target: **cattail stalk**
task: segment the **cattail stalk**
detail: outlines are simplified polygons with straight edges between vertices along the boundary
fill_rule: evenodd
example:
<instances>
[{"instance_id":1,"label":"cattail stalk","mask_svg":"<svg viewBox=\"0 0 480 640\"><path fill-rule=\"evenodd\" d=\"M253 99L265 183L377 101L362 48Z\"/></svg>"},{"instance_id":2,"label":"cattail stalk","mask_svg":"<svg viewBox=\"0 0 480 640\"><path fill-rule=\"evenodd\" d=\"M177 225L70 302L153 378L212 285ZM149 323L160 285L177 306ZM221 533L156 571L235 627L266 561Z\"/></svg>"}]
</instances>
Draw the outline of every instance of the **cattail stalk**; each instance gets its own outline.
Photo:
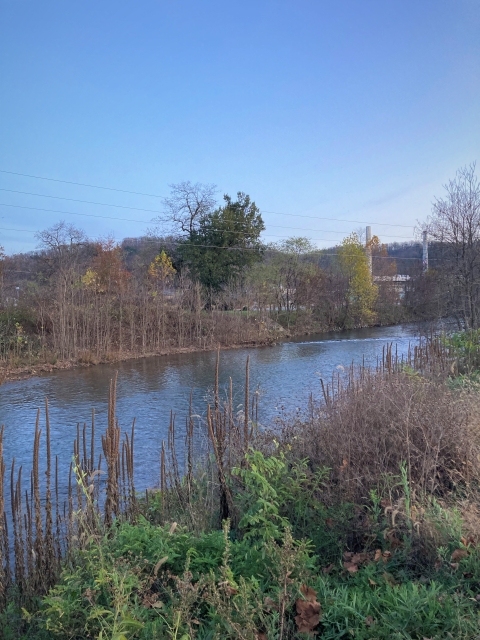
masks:
<instances>
[{"instance_id":1,"label":"cattail stalk","mask_svg":"<svg viewBox=\"0 0 480 640\"><path fill-rule=\"evenodd\" d=\"M8 545L4 550L4 519L5 515L4 492L5 465L3 455L3 442L4 428L3 424L0 428L0 606L5 605L5 586L7 581L5 568L4 567L4 556L8 557L9 553Z\"/></svg>"},{"instance_id":2,"label":"cattail stalk","mask_svg":"<svg viewBox=\"0 0 480 640\"><path fill-rule=\"evenodd\" d=\"M34 546L36 569L37 578L41 581L44 574L43 541L43 531L40 492L39 465L39 455L41 431L39 427L40 413L38 409L35 427L33 462L33 498L35 529L35 539Z\"/></svg>"}]
</instances>

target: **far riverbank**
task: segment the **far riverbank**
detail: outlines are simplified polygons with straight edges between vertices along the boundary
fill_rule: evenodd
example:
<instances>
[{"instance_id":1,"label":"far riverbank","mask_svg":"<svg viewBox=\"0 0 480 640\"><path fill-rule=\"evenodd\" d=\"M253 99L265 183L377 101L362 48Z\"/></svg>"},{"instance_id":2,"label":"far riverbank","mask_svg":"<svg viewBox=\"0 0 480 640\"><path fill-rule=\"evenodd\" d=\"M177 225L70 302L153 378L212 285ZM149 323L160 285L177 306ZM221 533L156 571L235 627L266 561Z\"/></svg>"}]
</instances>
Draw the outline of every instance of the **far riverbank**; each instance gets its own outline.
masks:
<instances>
[{"instance_id":1,"label":"far riverbank","mask_svg":"<svg viewBox=\"0 0 480 640\"><path fill-rule=\"evenodd\" d=\"M380 325L359 326L349 330L338 327L312 326L306 331L304 325L297 330L295 326L291 326L287 329L272 320L268 322L262 321L258 322L258 337L249 340L229 344L221 342L202 345L198 344L181 347L172 345L161 349L151 349L140 352L136 351L109 352L105 354L99 355L83 351L75 358L59 359L53 354L46 354L40 362L40 357L35 361L27 363L0 365L0 385L8 381L25 380L40 375L86 367L124 362L146 358L215 351L219 348L223 351L273 346L280 342L321 335L347 333L352 330L375 328ZM393 323L388 325L381 325L386 327L401 326L406 323Z\"/></svg>"}]
</instances>

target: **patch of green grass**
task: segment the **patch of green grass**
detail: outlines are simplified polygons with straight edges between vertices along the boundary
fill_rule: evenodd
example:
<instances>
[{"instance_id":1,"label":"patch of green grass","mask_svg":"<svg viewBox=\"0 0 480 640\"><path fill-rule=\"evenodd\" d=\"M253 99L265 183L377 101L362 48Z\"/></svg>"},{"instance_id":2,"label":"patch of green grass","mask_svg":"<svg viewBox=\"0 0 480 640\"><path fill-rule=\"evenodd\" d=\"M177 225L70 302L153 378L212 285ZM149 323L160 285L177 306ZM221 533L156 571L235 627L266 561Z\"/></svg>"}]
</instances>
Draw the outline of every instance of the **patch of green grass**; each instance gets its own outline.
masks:
<instances>
[{"instance_id":1,"label":"patch of green grass","mask_svg":"<svg viewBox=\"0 0 480 640\"><path fill-rule=\"evenodd\" d=\"M404 467L394 481L407 495L400 496L398 503L385 508L383 496L372 490L364 505L343 504L328 508L324 498L328 469L311 470L308 459L291 461L278 449L270 456L251 449L234 473L237 483L235 497L239 518L234 530L227 521L222 528L197 532L171 522L159 525L161 501L151 500L134 522L117 523L102 539L92 539L89 549L71 554L55 587L41 601L33 602L28 612L9 605L0 620L4 638L82 640L88 638L119 640L241 638L283 640L312 637L298 631L309 626L323 639L351 638L366 639L480 638L480 550L462 536L462 522L459 513L432 500L422 507L410 498ZM298 622L307 596L305 620Z\"/></svg>"},{"instance_id":2,"label":"patch of green grass","mask_svg":"<svg viewBox=\"0 0 480 640\"><path fill-rule=\"evenodd\" d=\"M170 527L157 527L144 520L135 525L122 524L113 536L79 557L77 566L65 569L60 582L44 600L35 618L39 639L46 630L52 638L68 639L93 638L239 638L236 625L248 625L252 631L248 638L254 638L253 630L271 630L270 638L278 638L279 624L278 609L282 600L282 578L287 574L291 583L284 614L290 638L304 637L295 633L295 600L300 597L300 586L304 581L314 590L322 612L317 630L322 638L388 639L393 638L478 638L480 604L477 599L480 573L480 558L476 552L463 559L456 571L447 565L437 572L435 578L401 579L403 552L394 555L389 562L369 562L352 574L345 570L341 561L336 562L330 574L322 573L323 558L316 557L306 548L299 550L298 542L290 542L293 560L289 571L282 574L282 557L285 553L285 537L278 542L247 539L227 542L223 531L215 531L196 537L185 530L170 531ZM189 620L195 620L199 623L189 627Z\"/></svg>"}]
</instances>

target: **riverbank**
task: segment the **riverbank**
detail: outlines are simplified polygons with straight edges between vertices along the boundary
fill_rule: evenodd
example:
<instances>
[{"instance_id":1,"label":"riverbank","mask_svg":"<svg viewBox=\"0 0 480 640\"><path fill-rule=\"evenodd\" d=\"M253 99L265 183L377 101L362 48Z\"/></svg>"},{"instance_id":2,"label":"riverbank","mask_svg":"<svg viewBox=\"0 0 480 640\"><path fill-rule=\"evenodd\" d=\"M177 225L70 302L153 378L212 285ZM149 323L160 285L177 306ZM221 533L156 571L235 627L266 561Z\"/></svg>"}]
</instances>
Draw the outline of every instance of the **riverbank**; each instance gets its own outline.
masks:
<instances>
[{"instance_id":1,"label":"riverbank","mask_svg":"<svg viewBox=\"0 0 480 640\"><path fill-rule=\"evenodd\" d=\"M77 368L85 368L105 364L113 364L117 362L125 362L131 360L145 359L150 357L167 356L179 354L210 352L218 350L218 346L209 345L204 347L197 346L183 347L173 347L169 349L163 349L156 351L149 351L141 354L135 353L127 353L111 355L98 358L81 356L77 359L73 359L27 365L11 368L7 368L0 366L0 384L8 381L25 380L36 376L43 373L49 373L61 370L71 370ZM220 345L221 350L230 350L268 346L275 344L274 340L264 340L260 341L253 341L240 344L224 345Z\"/></svg>"},{"instance_id":2,"label":"riverbank","mask_svg":"<svg viewBox=\"0 0 480 640\"><path fill-rule=\"evenodd\" d=\"M112 351L99 355L91 351L84 350L79 352L76 358L60 359L53 353L39 354L37 360L32 363L25 364L21 362L13 366L0 364L0 384L7 381L22 380L30 378L43 373L49 373L59 370L68 370L131 360L143 359L158 356L168 356L177 354L209 352L217 350L219 346L223 350L229 350L260 347L273 345L279 341L288 339L292 336L291 332L287 332L282 326L270 319L258 321L254 319L253 323L249 322L249 339L238 342L229 343L224 341L196 343L181 347L173 345L157 349L146 349L141 352L124 350L120 351Z\"/></svg>"},{"instance_id":3,"label":"riverbank","mask_svg":"<svg viewBox=\"0 0 480 640\"><path fill-rule=\"evenodd\" d=\"M0 364L0 386L3 382L29 379L40 374L46 374L58 371L90 367L103 364L111 364L161 356L169 356L179 354L209 352L216 351L220 345L221 351L270 346L296 338L314 336L333 333L338 334L357 329L400 326L405 323L399 322L381 325L376 324L354 327L348 330L337 326L326 326L317 322L307 324L303 322L286 327L269 318L257 321L254 317L249 322L255 326L250 333L249 339L239 342L229 343L224 340L217 343L201 344L194 344L182 347L172 346L165 348L144 350L142 353L127 351L118 352L112 351L99 356L89 351L81 351L76 358L60 359L53 353L43 354L33 363L20 363L15 366Z\"/></svg>"},{"instance_id":4,"label":"riverbank","mask_svg":"<svg viewBox=\"0 0 480 640\"><path fill-rule=\"evenodd\" d=\"M207 418L210 456L198 459L188 420L183 434L172 426L160 460L160 487L140 494L135 491L135 458L130 435L120 444L115 427L115 389L111 389L108 426L104 439L106 482L96 468L89 442L78 440L75 447L76 483L70 485L64 517L55 530L53 514L60 512L53 491L28 501L31 517L24 520L21 491L14 500L16 522L9 529L17 559L0 578L0 596L4 607L0 622L6 640L58 640L111 637L143 640L216 637L228 640L290 640L317 635L324 638L353 637L362 640L439 638L478 639L480 578L478 487L480 480L480 396L467 387L460 394L449 379L449 353L439 344L419 350L407 367L390 352L379 369L360 371L362 385L356 384L353 372L345 385L326 386L323 401L311 404L306 418L298 415L257 432L253 416L238 413L232 394L222 403L218 385ZM187 452L185 474L178 467L184 441ZM41 485L38 465L33 475L34 494ZM54 477L52 461L45 478ZM468 356L470 345L459 346ZM19 588L13 589L12 572ZM57 544L57 535L67 536Z\"/></svg>"}]
</instances>

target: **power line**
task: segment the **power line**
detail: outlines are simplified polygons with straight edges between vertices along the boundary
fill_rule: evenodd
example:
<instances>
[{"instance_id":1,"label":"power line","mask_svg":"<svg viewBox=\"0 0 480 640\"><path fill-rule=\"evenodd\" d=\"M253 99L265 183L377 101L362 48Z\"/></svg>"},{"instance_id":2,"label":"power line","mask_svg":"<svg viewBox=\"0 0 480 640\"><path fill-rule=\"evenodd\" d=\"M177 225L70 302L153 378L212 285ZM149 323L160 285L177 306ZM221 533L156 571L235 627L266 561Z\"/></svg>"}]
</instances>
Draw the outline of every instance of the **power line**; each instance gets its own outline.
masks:
<instances>
[{"instance_id":1,"label":"power line","mask_svg":"<svg viewBox=\"0 0 480 640\"><path fill-rule=\"evenodd\" d=\"M96 185L56 179L21 173L8 171L0 169L0 173L20 176L61 183L105 190L110 191L157 198L164 199L164 197L157 194L151 194ZM415 225L406 225L387 223L363 221L346 219L332 218L317 216L311 216L303 214L296 214L272 211L263 209L264 213L294 217L302 217L312 219L317 219L333 221L351 222L357 224L368 224L380 226L387 226L409 228L414 228ZM77 200L62 198L63 199L92 204L98 204L102 206L109 206L158 213L162 213L157 210L142 209L131 207L123 207L120 205L113 205L102 203L91 203L87 201ZM5 189L0 189L2 190L43 197L49 197L56 198L56 196L46 196L43 194L36 194Z\"/></svg>"},{"instance_id":2,"label":"power line","mask_svg":"<svg viewBox=\"0 0 480 640\"><path fill-rule=\"evenodd\" d=\"M109 220L121 221L125 221L146 224L151 224L152 220L148 221L135 219L129 219L111 216L104 216L97 214L87 214L83 213L34 207L31 207L23 205L17 205L4 203L0 203L0 206L25 209L37 211L56 213L70 215L75 215L85 217L91 217ZM315 231L325 233L347 234L348 232L344 231L340 231L320 229L304 228L291 227L279 225L272 225L273 228L284 229L294 229L298 231ZM391 238L410 239L410 236L405 236L385 235L386 238ZM291 236L277 236L268 233L266 234L272 237L287 238ZM232 232L239 234L244 232L238 231ZM328 242L330 240L322 239L316 239Z\"/></svg>"},{"instance_id":3,"label":"power line","mask_svg":"<svg viewBox=\"0 0 480 640\"><path fill-rule=\"evenodd\" d=\"M143 196L159 198L163 198L164 197L156 194L149 194L140 192L132 191L121 189L89 184L63 180L44 177L34 175L15 172L3 170L0 170L0 173L32 178L54 182L73 185L99 189L104 190L117 192Z\"/></svg>"},{"instance_id":4,"label":"power line","mask_svg":"<svg viewBox=\"0 0 480 640\"><path fill-rule=\"evenodd\" d=\"M291 214L265 210L261 210L265 213L271 213L276 215L291 216L309 218L314 219L318 219L332 221L338 221L355 223L362 224L381 226L399 227L412 229L415 228L415 225L406 225L365 221L348 219L332 218L305 215L295 214Z\"/></svg>"},{"instance_id":5,"label":"power line","mask_svg":"<svg viewBox=\"0 0 480 640\"><path fill-rule=\"evenodd\" d=\"M21 229L3 228L0 227L0 230L11 231L22 232L33 233L37 233L36 231Z\"/></svg>"},{"instance_id":6,"label":"power line","mask_svg":"<svg viewBox=\"0 0 480 640\"><path fill-rule=\"evenodd\" d=\"M12 189L0 188L0 191L8 192L39 197L47 198L64 200L74 202L97 205L98 206L104 206L108 207L125 209L146 212L150 212L160 214L162 211L121 205L117 205L106 203L102 203L93 201L89 201L64 197L34 193L21 191Z\"/></svg>"}]
</instances>

